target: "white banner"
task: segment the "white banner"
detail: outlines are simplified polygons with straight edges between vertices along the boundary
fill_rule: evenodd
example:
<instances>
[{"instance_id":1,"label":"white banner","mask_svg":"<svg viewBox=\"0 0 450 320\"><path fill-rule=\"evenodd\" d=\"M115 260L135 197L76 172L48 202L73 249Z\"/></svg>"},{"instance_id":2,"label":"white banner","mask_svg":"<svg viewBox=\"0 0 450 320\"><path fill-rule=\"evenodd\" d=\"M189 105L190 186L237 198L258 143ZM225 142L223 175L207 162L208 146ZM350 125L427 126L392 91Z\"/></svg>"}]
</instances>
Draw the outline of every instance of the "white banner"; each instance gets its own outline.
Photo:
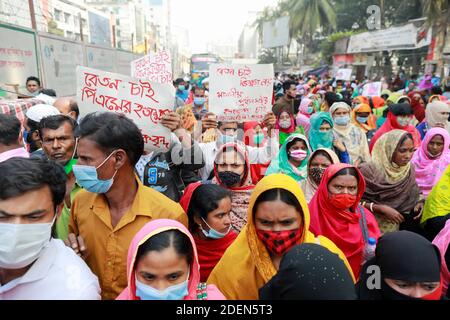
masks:
<instances>
[{"instance_id":1,"label":"white banner","mask_svg":"<svg viewBox=\"0 0 450 320\"><path fill-rule=\"evenodd\" d=\"M148 80L152 82L163 83L168 83L172 84L173 79L171 58L170 51L164 50L166 51L160 51L156 53L151 53L141 58L131 62L131 76L140 79L144 79Z\"/></svg>"},{"instance_id":2,"label":"white banner","mask_svg":"<svg viewBox=\"0 0 450 320\"><path fill-rule=\"evenodd\" d=\"M349 69L338 69L337 73L336 74L336 80L341 80L350 81L351 79L352 70L351 68Z\"/></svg>"},{"instance_id":3,"label":"white banner","mask_svg":"<svg viewBox=\"0 0 450 320\"><path fill-rule=\"evenodd\" d=\"M382 87L382 83L380 82L372 82L364 85L362 95L365 96L379 96L381 95Z\"/></svg>"},{"instance_id":4,"label":"white banner","mask_svg":"<svg viewBox=\"0 0 450 320\"><path fill-rule=\"evenodd\" d=\"M152 151L156 149L168 150L171 142L170 137L170 130L160 124L160 121L164 115L172 110L175 97L175 88L170 84L159 84L133 78L126 76L79 66L76 71L77 77L77 99L81 116L97 111L106 111L124 114L131 119L141 130L145 145L145 150Z\"/></svg>"},{"instance_id":5,"label":"white banner","mask_svg":"<svg viewBox=\"0 0 450 320\"><path fill-rule=\"evenodd\" d=\"M26 77L33 76L39 77L35 43L34 35L32 32L19 29L11 28L0 26L0 37L1 41L0 48L0 83L15 85L19 85L19 93L27 94L25 87Z\"/></svg>"},{"instance_id":6,"label":"white banner","mask_svg":"<svg viewBox=\"0 0 450 320\"><path fill-rule=\"evenodd\" d=\"M273 21L265 22L263 25L263 47L266 48L281 47L289 44L289 16L284 16Z\"/></svg>"},{"instance_id":7,"label":"white banner","mask_svg":"<svg viewBox=\"0 0 450 320\"><path fill-rule=\"evenodd\" d=\"M57 96L71 96L76 94L76 76L75 72L77 65L84 65L83 58L83 48L81 43L79 43L57 39L43 35L39 35L39 39L40 43L42 60L44 72L44 79L45 87L56 90Z\"/></svg>"},{"instance_id":8,"label":"white banner","mask_svg":"<svg viewBox=\"0 0 450 320\"><path fill-rule=\"evenodd\" d=\"M210 78L209 111L215 113L218 117L218 121L236 121L240 122L251 121L261 121L267 112L271 111L272 105L273 83L274 72L272 64L241 65L221 64L212 64L210 67Z\"/></svg>"},{"instance_id":9,"label":"white banner","mask_svg":"<svg viewBox=\"0 0 450 320\"><path fill-rule=\"evenodd\" d=\"M407 24L407 25L369 32L362 33L351 36L348 44L347 53L376 52L376 51L391 50L415 49L431 44L431 27L427 32L423 32L423 30L416 27L412 24Z\"/></svg>"}]
</instances>

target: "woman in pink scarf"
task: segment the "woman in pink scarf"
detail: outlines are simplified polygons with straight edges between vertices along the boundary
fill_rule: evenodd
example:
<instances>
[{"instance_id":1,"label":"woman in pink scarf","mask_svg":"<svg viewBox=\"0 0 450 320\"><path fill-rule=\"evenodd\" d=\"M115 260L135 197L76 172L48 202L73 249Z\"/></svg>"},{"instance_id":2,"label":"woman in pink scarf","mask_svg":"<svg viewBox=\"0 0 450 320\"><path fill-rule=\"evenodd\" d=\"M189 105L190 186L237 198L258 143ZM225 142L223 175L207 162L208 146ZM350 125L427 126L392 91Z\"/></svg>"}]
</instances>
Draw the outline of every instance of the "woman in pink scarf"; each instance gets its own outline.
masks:
<instances>
[{"instance_id":1,"label":"woman in pink scarf","mask_svg":"<svg viewBox=\"0 0 450 320\"><path fill-rule=\"evenodd\" d=\"M200 277L198 257L194 239L185 226L175 220L165 219L156 219L146 224L136 235L133 239L128 250L127 268L128 285L115 300L225 300L224 296L215 285L206 285L206 283L200 283ZM167 269L161 264L167 263ZM179 250L189 252L185 254Z\"/></svg>"},{"instance_id":2,"label":"woman in pink scarf","mask_svg":"<svg viewBox=\"0 0 450 320\"><path fill-rule=\"evenodd\" d=\"M416 176L416 181L425 198L426 198L431 191L433 187L438 181L450 163L450 152L449 148L450 142L450 135L444 128L435 127L427 132L421 145L416 151L412 159L412 164L414 165Z\"/></svg>"},{"instance_id":3,"label":"woman in pink scarf","mask_svg":"<svg viewBox=\"0 0 450 320\"><path fill-rule=\"evenodd\" d=\"M442 260L441 269L441 277L443 285L442 295L445 296L446 292L448 298L450 295L450 291L448 291L448 287L450 282L450 270L449 272L450 264L450 252L449 248L450 240L450 220L448 220L445 226L436 237L432 243L438 247L441 255L441 262Z\"/></svg>"},{"instance_id":4,"label":"woman in pink scarf","mask_svg":"<svg viewBox=\"0 0 450 320\"><path fill-rule=\"evenodd\" d=\"M314 113L313 100L309 99L311 98L304 97L301 101L299 108L299 111L296 118L296 125L299 126L303 127L305 134L309 134L310 124L310 118L312 113Z\"/></svg>"}]
</instances>

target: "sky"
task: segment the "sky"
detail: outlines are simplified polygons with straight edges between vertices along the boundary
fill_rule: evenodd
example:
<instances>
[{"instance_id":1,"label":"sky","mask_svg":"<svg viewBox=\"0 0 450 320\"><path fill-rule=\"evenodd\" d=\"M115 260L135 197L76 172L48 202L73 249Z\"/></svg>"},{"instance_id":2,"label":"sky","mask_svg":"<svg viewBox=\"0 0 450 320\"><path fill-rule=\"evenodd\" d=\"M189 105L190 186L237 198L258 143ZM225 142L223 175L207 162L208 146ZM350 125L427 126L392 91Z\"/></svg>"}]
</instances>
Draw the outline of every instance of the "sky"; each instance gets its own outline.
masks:
<instances>
[{"instance_id":1,"label":"sky","mask_svg":"<svg viewBox=\"0 0 450 320\"><path fill-rule=\"evenodd\" d=\"M256 11L262 11L266 5L275 6L278 0L172 0L172 24L187 29L189 33L191 52L196 53L205 52L207 43L210 42L227 43L232 42L236 45L243 28L250 16L254 16Z\"/></svg>"}]
</instances>

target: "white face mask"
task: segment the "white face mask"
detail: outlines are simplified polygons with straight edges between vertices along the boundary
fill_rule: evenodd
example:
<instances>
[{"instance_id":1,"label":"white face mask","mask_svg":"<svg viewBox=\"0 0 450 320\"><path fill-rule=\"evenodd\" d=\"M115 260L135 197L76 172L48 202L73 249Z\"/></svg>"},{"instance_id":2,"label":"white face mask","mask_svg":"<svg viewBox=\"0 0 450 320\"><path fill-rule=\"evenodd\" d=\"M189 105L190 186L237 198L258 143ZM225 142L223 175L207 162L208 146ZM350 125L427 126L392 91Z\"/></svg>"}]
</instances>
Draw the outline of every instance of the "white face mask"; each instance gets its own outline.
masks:
<instances>
[{"instance_id":1,"label":"white face mask","mask_svg":"<svg viewBox=\"0 0 450 320\"><path fill-rule=\"evenodd\" d=\"M39 258L42 251L50 242L52 226L56 218L56 214L55 217L51 223L22 224L0 223L0 267L7 269L19 269L27 266Z\"/></svg>"}]
</instances>

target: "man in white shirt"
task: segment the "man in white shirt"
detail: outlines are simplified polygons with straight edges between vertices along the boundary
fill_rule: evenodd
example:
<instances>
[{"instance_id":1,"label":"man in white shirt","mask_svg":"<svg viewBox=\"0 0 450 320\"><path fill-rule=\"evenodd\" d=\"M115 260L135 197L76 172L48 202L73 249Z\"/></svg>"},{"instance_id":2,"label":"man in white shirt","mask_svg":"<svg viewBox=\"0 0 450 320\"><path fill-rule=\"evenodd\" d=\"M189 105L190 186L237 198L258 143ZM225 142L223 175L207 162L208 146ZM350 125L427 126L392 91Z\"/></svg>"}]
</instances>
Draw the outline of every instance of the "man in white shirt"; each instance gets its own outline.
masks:
<instances>
[{"instance_id":1,"label":"man in white shirt","mask_svg":"<svg viewBox=\"0 0 450 320\"><path fill-rule=\"evenodd\" d=\"M40 159L12 158L0 164L0 300L30 300L65 299L70 300L81 299L85 300L100 299L100 289L97 277L93 274L84 261L61 241L52 237L52 232L57 213L60 211L66 188L66 177L63 167L49 160Z\"/></svg>"},{"instance_id":2,"label":"man in white shirt","mask_svg":"<svg viewBox=\"0 0 450 320\"><path fill-rule=\"evenodd\" d=\"M206 143L200 143L199 145L202 150L205 163L204 167L200 169L199 173L203 181L208 180L214 167L214 161L220 146L225 143L237 140L243 140L243 138L238 135L238 122L221 122L217 123L215 120L211 120L214 114L208 112L202 120L203 129L206 130L210 128L218 128L219 130L217 141ZM275 115L271 111L264 117L263 124L267 129L268 137L266 145L262 147L255 147L247 146L250 164L264 164L269 163L272 159L276 157L279 151L279 141L277 131L272 129L275 127L276 119Z\"/></svg>"}]
</instances>

